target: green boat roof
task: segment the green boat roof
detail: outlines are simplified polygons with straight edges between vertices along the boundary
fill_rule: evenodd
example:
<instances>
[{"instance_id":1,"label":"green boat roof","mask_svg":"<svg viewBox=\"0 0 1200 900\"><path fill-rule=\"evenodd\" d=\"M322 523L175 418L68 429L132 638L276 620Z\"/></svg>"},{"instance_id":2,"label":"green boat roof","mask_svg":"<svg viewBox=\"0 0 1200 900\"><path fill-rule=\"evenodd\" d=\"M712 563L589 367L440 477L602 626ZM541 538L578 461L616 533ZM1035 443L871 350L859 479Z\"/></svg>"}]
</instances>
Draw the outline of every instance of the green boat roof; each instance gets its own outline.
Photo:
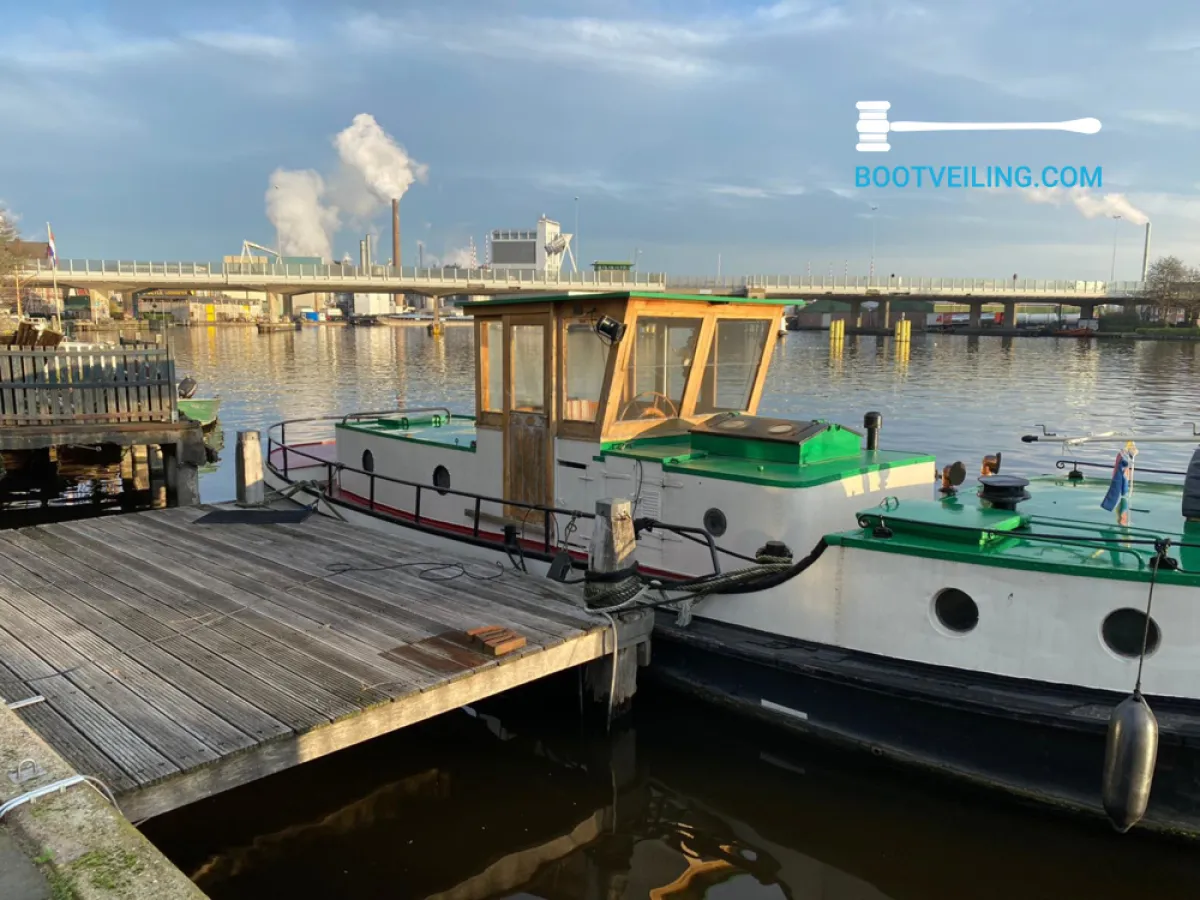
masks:
<instances>
[{"instance_id":1,"label":"green boat roof","mask_svg":"<svg viewBox=\"0 0 1200 900\"><path fill-rule=\"evenodd\" d=\"M1028 490L1031 496L1011 512L986 507L971 488L937 501L891 501L892 508L873 507L858 514L860 529L829 535L825 540L833 545L989 566L1091 577L1150 582L1156 539L1165 538L1173 542L1168 554L1181 564L1178 569L1161 569L1155 578L1163 582L1200 587L1200 523L1183 519L1180 486L1140 481L1133 491L1129 524L1119 525L1115 514L1101 509L1100 502L1108 487L1108 478L1074 482L1057 476L1032 480Z\"/></svg>"},{"instance_id":2,"label":"green boat roof","mask_svg":"<svg viewBox=\"0 0 1200 900\"><path fill-rule=\"evenodd\" d=\"M648 291L616 291L614 292L502 296L480 301L461 300L456 305L473 309L536 303L550 303L581 302L585 300L627 300L632 299L692 302L770 306L787 306L795 304L793 300L765 299L709 294L683 294Z\"/></svg>"}]
</instances>

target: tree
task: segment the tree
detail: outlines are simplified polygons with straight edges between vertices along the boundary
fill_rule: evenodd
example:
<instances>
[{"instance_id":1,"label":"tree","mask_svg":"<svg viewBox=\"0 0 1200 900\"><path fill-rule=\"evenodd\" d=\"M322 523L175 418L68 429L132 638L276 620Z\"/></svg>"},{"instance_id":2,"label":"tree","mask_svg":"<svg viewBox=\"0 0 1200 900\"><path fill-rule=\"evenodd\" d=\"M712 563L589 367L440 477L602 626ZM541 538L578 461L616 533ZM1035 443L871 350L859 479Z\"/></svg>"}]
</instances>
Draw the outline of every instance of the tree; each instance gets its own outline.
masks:
<instances>
[{"instance_id":1,"label":"tree","mask_svg":"<svg viewBox=\"0 0 1200 900\"><path fill-rule=\"evenodd\" d=\"M16 225L16 218L6 207L0 206L0 297L11 303L16 299L16 282L14 277L18 272L23 263L21 256L16 251L15 242L20 238Z\"/></svg>"},{"instance_id":2,"label":"tree","mask_svg":"<svg viewBox=\"0 0 1200 900\"><path fill-rule=\"evenodd\" d=\"M1161 317L1169 317L1182 312L1192 325L1200 318L1200 270L1188 266L1175 256L1157 258L1147 271L1145 298L1156 307Z\"/></svg>"}]
</instances>

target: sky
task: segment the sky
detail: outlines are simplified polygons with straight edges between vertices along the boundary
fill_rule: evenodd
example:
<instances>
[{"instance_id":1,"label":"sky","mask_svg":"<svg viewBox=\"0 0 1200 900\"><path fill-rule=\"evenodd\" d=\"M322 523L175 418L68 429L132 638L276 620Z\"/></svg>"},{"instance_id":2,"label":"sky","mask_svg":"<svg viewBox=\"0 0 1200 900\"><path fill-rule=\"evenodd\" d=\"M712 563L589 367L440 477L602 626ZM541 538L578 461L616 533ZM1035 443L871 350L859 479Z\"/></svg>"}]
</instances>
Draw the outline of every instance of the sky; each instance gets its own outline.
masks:
<instances>
[{"instance_id":1,"label":"sky","mask_svg":"<svg viewBox=\"0 0 1200 900\"><path fill-rule=\"evenodd\" d=\"M1097 0L845 0L577 0L443 0L428 3L60 2L10 13L0 43L0 197L34 239L51 223L62 258L204 261L240 252L242 240L278 244L265 201L276 170L311 171L321 178L333 256L356 255L360 235L390 228L385 204L344 198L345 167L334 138L364 112L398 143L421 170L401 200L404 260L453 258L473 237L482 260L484 234L495 228L531 229L543 213L575 232L582 260L637 258L640 270L703 275L868 273L874 240L876 273L924 277L1109 278L1115 243L1117 279L1140 276L1144 219L1153 221L1152 257L1170 253L1200 265L1200 175L1196 170L1200 5L1179 0L1134 4ZM1086 190L856 188L855 166L1102 166L1103 188ZM1098 135L1051 132L893 134L888 154L856 152L857 100L889 100L891 120L1027 122L1099 118Z\"/></svg>"}]
</instances>

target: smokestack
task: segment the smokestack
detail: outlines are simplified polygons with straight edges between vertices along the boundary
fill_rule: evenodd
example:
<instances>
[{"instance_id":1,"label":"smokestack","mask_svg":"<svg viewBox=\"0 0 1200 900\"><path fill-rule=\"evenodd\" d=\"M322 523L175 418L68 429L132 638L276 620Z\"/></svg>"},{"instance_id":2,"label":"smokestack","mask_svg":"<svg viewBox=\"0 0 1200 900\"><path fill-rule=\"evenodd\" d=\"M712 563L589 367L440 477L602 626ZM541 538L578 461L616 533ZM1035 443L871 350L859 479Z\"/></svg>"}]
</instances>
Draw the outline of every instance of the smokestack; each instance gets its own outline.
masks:
<instances>
[{"instance_id":1,"label":"smokestack","mask_svg":"<svg viewBox=\"0 0 1200 900\"><path fill-rule=\"evenodd\" d=\"M359 265L360 269L366 269L368 265L367 248L365 240L359 240Z\"/></svg>"},{"instance_id":2,"label":"smokestack","mask_svg":"<svg viewBox=\"0 0 1200 900\"><path fill-rule=\"evenodd\" d=\"M372 266L373 262L372 256L371 235L367 234L364 239L365 251L365 264L368 269Z\"/></svg>"},{"instance_id":3,"label":"smokestack","mask_svg":"<svg viewBox=\"0 0 1200 900\"><path fill-rule=\"evenodd\" d=\"M397 269L401 269L400 239L399 198L392 199L392 232L393 266Z\"/></svg>"},{"instance_id":4,"label":"smokestack","mask_svg":"<svg viewBox=\"0 0 1200 900\"><path fill-rule=\"evenodd\" d=\"M1147 279L1148 271L1150 246L1151 230L1151 224L1148 220L1145 225L1145 233L1143 259L1141 279L1144 283Z\"/></svg>"}]
</instances>

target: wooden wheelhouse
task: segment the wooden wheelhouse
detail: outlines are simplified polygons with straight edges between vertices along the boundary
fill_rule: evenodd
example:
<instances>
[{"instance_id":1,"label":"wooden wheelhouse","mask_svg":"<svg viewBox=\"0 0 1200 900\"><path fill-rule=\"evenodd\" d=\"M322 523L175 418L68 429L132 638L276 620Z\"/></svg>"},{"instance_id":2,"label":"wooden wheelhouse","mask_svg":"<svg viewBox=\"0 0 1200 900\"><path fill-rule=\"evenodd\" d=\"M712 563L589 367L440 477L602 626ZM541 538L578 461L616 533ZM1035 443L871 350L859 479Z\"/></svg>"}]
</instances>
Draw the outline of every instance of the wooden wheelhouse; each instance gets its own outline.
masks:
<instances>
[{"instance_id":1,"label":"wooden wheelhouse","mask_svg":"<svg viewBox=\"0 0 1200 900\"><path fill-rule=\"evenodd\" d=\"M780 303L747 298L623 292L586 295L504 298L469 304L476 327L476 429L503 432L504 497L519 502L552 506L555 441L573 441L605 446L649 435L685 434L697 423L719 413L756 413L777 334Z\"/></svg>"}]
</instances>

